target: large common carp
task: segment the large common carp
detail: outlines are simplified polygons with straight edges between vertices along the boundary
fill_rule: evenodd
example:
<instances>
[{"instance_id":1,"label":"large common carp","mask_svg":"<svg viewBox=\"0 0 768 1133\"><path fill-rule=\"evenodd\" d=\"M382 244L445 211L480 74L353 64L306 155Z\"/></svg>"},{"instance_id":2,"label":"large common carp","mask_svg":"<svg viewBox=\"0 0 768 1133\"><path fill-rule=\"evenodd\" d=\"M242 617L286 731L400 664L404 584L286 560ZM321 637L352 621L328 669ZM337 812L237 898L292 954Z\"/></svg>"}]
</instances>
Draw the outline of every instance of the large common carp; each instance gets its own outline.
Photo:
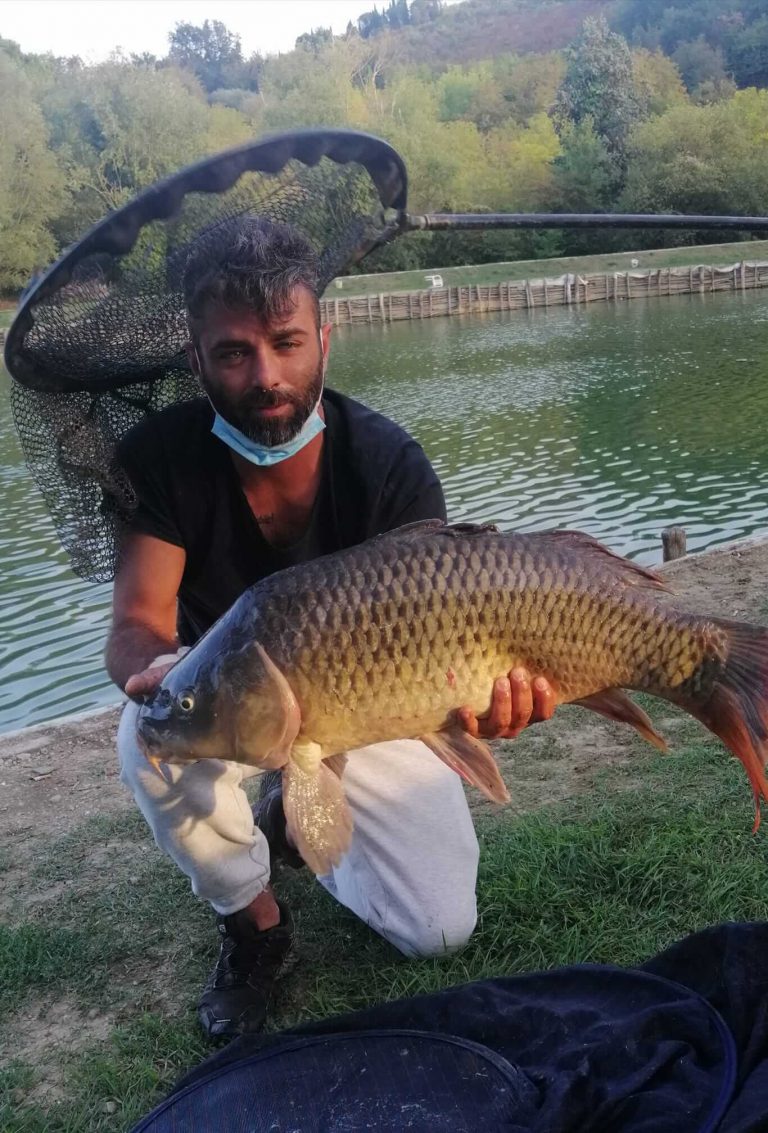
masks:
<instances>
[{"instance_id":1,"label":"large common carp","mask_svg":"<svg viewBox=\"0 0 768 1133\"><path fill-rule=\"evenodd\" d=\"M454 710L466 704L480 714L488 709L494 679L519 665L549 679L558 703L576 702L635 727L649 740L665 748L647 716L621 689L639 689L675 703L703 722L744 763L756 800L768 799L768 786L763 769L768 751L768 628L687 613L676 607L656 573L613 554L586 534L565 531L505 535L492 526L447 525L433 521L403 527L355 547L277 573L251 587L166 676L154 698L140 709L139 737L150 760L174 762L216 757L283 771L283 798L289 831L306 862L318 873L328 872L348 848L352 826L342 782L343 752L380 741L419 736L437 755L496 802L509 797L489 748L455 726Z\"/></svg>"}]
</instances>

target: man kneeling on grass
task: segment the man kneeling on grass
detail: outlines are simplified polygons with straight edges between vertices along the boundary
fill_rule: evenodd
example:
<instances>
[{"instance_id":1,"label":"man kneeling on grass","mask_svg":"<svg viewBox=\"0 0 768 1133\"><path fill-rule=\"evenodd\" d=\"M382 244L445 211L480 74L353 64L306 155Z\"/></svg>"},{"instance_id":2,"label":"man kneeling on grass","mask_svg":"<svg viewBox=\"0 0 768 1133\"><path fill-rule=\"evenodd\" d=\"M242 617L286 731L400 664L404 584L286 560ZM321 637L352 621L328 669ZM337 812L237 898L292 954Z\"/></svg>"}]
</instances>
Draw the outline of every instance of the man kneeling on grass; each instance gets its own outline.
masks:
<instances>
[{"instance_id":1,"label":"man kneeling on grass","mask_svg":"<svg viewBox=\"0 0 768 1133\"><path fill-rule=\"evenodd\" d=\"M247 587L276 571L352 545L408 522L446 516L440 483L419 445L392 421L324 386L331 327L320 325L315 253L295 230L251 216L225 223L192 251L186 267L184 285L189 327L188 360L206 396L162 410L135 428L120 445L119 456L138 498L123 535L106 659L111 678L136 702L153 692L183 647L193 645ZM294 942L290 913L269 885L272 861L302 865L286 834L280 786L266 793L252 811L242 781L258 770L237 763L212 760L153 769L136 746L137 703L128 702L117 739L122 773L161 848L168 853L218 914L221 952L199 1003L200 1020L208 1035L232 1035L262 1028L273 983L285 967ZM355 751L345 770L344 785L355 826L352 847L332 874L319 879L328 891L406 955L428 955L465 944L475 925L478 846L460 779L418 741L398 741ZM466 709L459 714L464 728L491 738L516 735L529 721L551 716L554 698L546 682L518 670L495 683L490 714L480 722Z\"/></svg>"}]
</instances>

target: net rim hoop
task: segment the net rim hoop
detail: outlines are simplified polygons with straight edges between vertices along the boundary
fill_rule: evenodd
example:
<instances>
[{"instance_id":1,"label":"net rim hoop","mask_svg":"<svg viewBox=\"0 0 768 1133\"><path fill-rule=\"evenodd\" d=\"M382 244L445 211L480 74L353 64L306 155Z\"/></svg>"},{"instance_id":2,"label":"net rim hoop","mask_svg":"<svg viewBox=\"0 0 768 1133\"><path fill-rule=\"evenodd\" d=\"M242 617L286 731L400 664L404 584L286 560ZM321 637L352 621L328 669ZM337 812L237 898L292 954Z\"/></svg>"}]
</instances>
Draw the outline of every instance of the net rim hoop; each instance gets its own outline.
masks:
<instances>
[{"instance_id":1,"label":"net rim hoop","mask_svg":"<svg viewBox=\"0 0 768 1133\"><path fill-rule=\"evenodd\" d=\"M178 211L185 196L191 192L222 192L232 187L246 172L279 173L292 159L313 167L324 157L341 164L357 163L367 169L383 207L403 213L407 203L407 173L404 161L390 144L373 134L349 129L312 128L270 133L250 142L224 150L189 165L143 190L128 202L99 221L61 255L28 291L7 333L4 352L5 366L13 381L40 391L33 367L25 356L24 338L34 324L33 307L41 300L55 293L70 280L75 267L85 257L101 253L122 256L132 249L143 227L152 221L169 219ZM71 391L84 389L80 382L71 385ZM66 392L65 386L59 386L54 392Z\"/></svg>"}]
</instances>

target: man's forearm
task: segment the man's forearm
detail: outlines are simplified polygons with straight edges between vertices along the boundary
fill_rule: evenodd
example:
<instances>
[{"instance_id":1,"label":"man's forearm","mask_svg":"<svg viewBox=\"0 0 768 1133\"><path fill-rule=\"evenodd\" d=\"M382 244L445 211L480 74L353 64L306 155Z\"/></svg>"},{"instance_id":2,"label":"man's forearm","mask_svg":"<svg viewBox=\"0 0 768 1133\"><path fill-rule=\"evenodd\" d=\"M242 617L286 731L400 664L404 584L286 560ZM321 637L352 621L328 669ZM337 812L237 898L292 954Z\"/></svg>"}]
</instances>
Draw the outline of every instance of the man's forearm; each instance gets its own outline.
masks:
<instances>
[{"instance_id":1,"label":"man's forearm","mask_svg":"<svg viewBox=\"0 0 768 1133\"><path fill-rule=\"evenodd\" d=\"M163 654L175 653L179 647L179 642L175 636L169 639L138 623L130 623L111 630L105 649L105 665L110 678L123 690L129 677L147 668L155 658Z\"/></svg>"}]
</instances>

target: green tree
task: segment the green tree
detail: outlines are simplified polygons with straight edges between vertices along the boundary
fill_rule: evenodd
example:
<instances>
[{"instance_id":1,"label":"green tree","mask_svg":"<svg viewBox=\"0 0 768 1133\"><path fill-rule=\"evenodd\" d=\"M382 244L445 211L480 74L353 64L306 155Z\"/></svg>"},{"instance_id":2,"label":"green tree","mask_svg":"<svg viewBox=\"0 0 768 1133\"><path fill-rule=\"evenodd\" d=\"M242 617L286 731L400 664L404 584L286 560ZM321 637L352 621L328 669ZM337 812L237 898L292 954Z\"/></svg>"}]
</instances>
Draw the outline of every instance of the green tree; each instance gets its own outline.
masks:
<instances>
[{"instance_id":1,"label":"green tree","mask_svg":"<svg viewBox=\"0 0 768 1133\"><path fill-rule=\"evenodd\" d=\"M662 116L642 124L633 135L630 160L622 206L636 212L669 211L753 215L768 212L768 134L764 126L768 118L768 90L749 89L737 92L729 101L707 106L685 105L675 107Z\"/></svg>"},{"instance_id":2,"label":"green tree","mask_svg":"<svg viewBox=\"0 0 768 1133\"><path fill-rule=\"evenodd\" d=\"M321 125L368 128L368 117L364 93L367 81L366 63L376 55L367 42L355 36L350 39L338 39L316 52L306 50L272 58L267 61L258 100L242 106L243 112L249 115L255 130L267 129L271 130Z\"/></svg>"},{"instance_id":3,"label":"green tree","mask_svg":"<svg viewBox=\"0 0 768 1133\"><path fill-rule=\"evenodd\" d=\"M243 57L240 37L218 20L205 20L201 26L181 21L169 35L169 50L168 59L171 64L187 69L196 75L204 90L211 92L219 89L236 87L257 90L263 61L255 54L248 61Z\"/></svg>"},{"instance_id":4,"label":"green tree","mask_svg":"<svg viewBox=\"0 0 768 1133\"><path fill-rule=\"evenodd\" d=\"M439 113L442 120L465 120L473 122L484 131L499 125L509 118L509 110L501 86L497 81L490 62L466 67L460 66L450 67L438 80Z\"/></svg>"},{"instance_id":5,"label":"green tree","mask_svg":"<svg viewBox=\"0 0 768 1133\"><path fill-rule=\"evenodd\" d=\"M308 33L304 33L296 38L295 43L296 50L308 50L316 53L331 44L333 40L332 28L317 27L317 29L313 29Z\"/></svg>"},{"instance_id":6,"label":"green tree","mask_svg":"<svg viewBox=\"0 0 768 1133\"><path fill-rule=\"evenodd\" d=\"M384 18L388 26L393 29L397 29L407 26L410 22L410 16L408 0L389 0L389 4L384 13Z\"/></svg>"},{"instance_id":7,"label":"green tree","mask_svg":"<svg viewBox=\"0 0 768 1133\"><path fill-rule=\"evenodd\" d=\"M67 190L63 170L58 167L54 154L50 151L48 130L40 108L33 100L33 87L17 54L7 54L4 43L0 53L0 95L4 109L0 125L0 235L2 246L0 261L0 291L7 294L21 288L35 271L45 267L55 258L56 244L51 229L51 223L67 201Z\"/></svg>"},{"instance_id":8,"label":"green tree","mask_svg":"<svg viewBox=\"0 0 768 1133\"><path fill-rule=\"evenodd\" d=\"M542 55L519 56L506 54L493 59L493 74L498 84L509 116L523 126L535 115L550 112L554 106L557 94L565 76L566 64L561 52L549 52Z\"/></svg>"},{"instance_id":9,"label":"green tree","mask_svg":"<svg viewBox=\"0 0 768 1133\"><path fill-rule=\"evenodd\" d=\"M486 161L484 170L480 168L484 182L488 187L485 202L493 211L518 211L535 210L551 191L554 163L560 154L561 144L551 119L544 113L533 117L524 128L511 121L487 135L485 147Z\"/></svg>"},{"instance_id":10,"label":"green tree","mask_svg":"<svg viewBox=\"0 0 768 1133\"><path fill-rule=\"evenodd\" d=\"M626 40L612 32L603 16L585 20L581 36L567 52L567 71L557 96L555 115L562 127L569 122L576 125L589 118L597 135L604 141L619 167L623 167L629 132L640 116L640 106L633 78L632 57Z\"/></svg>"},{"instance_id":11,"label":"green tree","mask_svg":"<svg viewBox=\"0 0 768 1133\"><path fill-rule=\"evenodd\" d=\"M585 118L581 123L568 125L561 136L562 151L554 160L549 204L553 211L564 212L594 212L610 211L613 204L616 182L616 171L614 161L603 139L599 137L590 118Z\"/></svg>"},{"instance_id":12,"label":"green tree","mask_svg":"<svg viewBox=\"0 0 768 1133\"><path fill-rule=\"evenodd\" d=\"M360 36L367 39L383 30L387 26L385 16L375 8L371 11L363 13L358 17L357 24Z\"/></svg>"},{"instance_id":13,"label":"green tree","mask_svg":"<svg viewBox=\"0 0 768 1133\"><path fill-rule=\"evenodd\" d=\"M761 14L753 20L744 19L739 26L735 26L726 46L727 65L740 86L748 86L763 87L768 86L768 15Z\"/></svg>"},{"instance_id":14,"label":"green tree","mask_svg":"<svg viewBox=\"0 0 768 1133\"><path fill-rule=\"evenodd\" d=\"M97 66L75 70L52 86L42 104L60 167L65 168L72 191L70 206L57 217L55 232L61 244L78 238L86 228L131 198L137 191L209 152L211 112L194 77L168 67L155 71L138 68L118 59Z\"/></svg>"},{"instance_id":15,"label":"green tree","mask_svg":"<svg viewBox=\"0 0 768 1133\"><path fill-rule=\"evenodd\" d=\"M765 0L621 0L614 14L614 26L625 34L635 45L663 49L667 55L674 56L684 47L701 40L716 54L707 58L702 50L697 60L691 59L691 67L717 69L717 59L724 67L725 75L704 75L688 87L692 91L699 85L710 91L723 88L726 73L740 86L762 86L768 83L768 16L765 9Z\"/></svg>"},{"instance_id":16,"label":"green tree","mask_svg":"<svg viewBox=\"0 0 768 1133\"><path fill-rule=\"evenodd\" d=\"M444 5L442 0L411 0L410 11L410 15L411 23L415 25L427 24L434 21L439 15Z\"/></svg>"},{"instance_id":17,"label":"green tree","mask_svg":"<svg viewBox=\"0 0 768 1133\"><path fill-rule=\"evenodd\" d=\"M693 94L704 84L711 88L716 89L728 81L723 52L718 48L712 47L702 35L693 40L680 42L672 57L679 70L687 90ZM732 86L728 93L733 93Z\"/></svg>"},{"instance_id":18,"label":"green tree","mask_svg":"<svg viewBox=\"0 0 768 1133\"><path fill-rule=\"evenodd\" d=\"M679 70L675 62L658 50L652 52L643 48L632 51L632 60L634 81L639 101L649 115L662 114L671 107L687 101L687 93Z\"/></svg>"}]
</instances>

